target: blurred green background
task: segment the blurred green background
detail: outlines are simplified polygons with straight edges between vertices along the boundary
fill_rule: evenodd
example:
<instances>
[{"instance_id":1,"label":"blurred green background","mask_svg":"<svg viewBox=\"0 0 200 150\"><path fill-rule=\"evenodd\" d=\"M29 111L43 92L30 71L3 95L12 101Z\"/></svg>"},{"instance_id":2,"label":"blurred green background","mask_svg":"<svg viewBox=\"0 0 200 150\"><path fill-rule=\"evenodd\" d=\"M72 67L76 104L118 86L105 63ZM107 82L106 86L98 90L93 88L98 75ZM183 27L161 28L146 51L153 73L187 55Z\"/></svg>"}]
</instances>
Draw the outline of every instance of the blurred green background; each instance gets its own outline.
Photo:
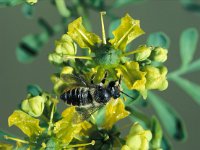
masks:
<instances>
[{"instance_id":1,"label":"blurred green background","mask_svg":"<svg viewBox=\"0 0 200 150\"><path fill-rule=\"evenodd\" d=\"M47 20L52 25L56 24L59 20L59 15L56 9L46 1L42 1L37 4L35 13L33 19L26 19L22 14L20 6L14 7L0 8L0 87L0 127L13 134L20 134L19 129L13 127L8 129L7 120L8 116L16 109L21 100L25 99L26 93L26 88L28 84L34 83L38 84L47 91L52 91L52 86L49 76L55 71L55 67L48 62L48 54L54 50L54 41L62 36L62 32L50 39L49 43L44 46L40 54L34 62L30 64L22 64L17 61L15 51L17 45L23 37L29 33L38 33L42 30L37 24L36 18L41 16ZM171 43L170 45L168 59L166 63L165 63L169 70L172 71L179 67L181 61L179 53L179 39L182 31L189 27L195 27L200 33L200 14L195 14L184 9L178 0L147 0L143 3L134 4L117 9L113 12L122 18L127 12L135 19L139 19L141 22L141 27L147 33L140 37L133 42L133 47L136 47L140 44L144 44L149 34L155 32L161 31L166 33L170 38ZM197 104L174 83L170 82L167 90L163 92L156 92L168 101L177 111L183 118L187 128L188 134L188 139L184 142L172 142L174 149L180 150L199 149L200 128L200 121L199 117L200 111L200 106ZM92 11L90 12L93 31L99 35L101 35L101 30L99 13ZM195 83L200 84L200 72L196 72L188 74L184 77ZM200 40L195 55L195 59L200 58ZM106 29L108 30L109 18L105 18ZM150 113L154 113L151 110Z\"/></svg>"}]
</instances>

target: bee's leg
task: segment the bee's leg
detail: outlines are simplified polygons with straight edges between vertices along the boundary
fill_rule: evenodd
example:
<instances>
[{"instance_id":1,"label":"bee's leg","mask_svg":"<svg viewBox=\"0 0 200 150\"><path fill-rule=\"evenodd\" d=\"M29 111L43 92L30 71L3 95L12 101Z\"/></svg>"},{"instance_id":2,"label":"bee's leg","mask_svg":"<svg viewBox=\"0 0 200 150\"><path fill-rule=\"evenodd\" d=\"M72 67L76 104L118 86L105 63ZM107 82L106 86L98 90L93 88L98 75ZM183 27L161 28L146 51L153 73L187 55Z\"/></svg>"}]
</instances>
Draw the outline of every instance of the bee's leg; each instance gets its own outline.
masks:
<instances>
[{"instance_id":1,"label":"bee's leg","mask_svg":"<svg viewBox=\"0 0 200 150\"><path fill-rule=\"evenodd\" d=\"M104 77L101 81L100 85L103 84L105 84L106 79L108 74L106 70Z\"/></svg>"},{"instance_id":2,"label":"bee's leg","mask_svg":"<svg viewBox=\"0 0 200 150\"><path fill-rule=\"evenodd\" d=\"M94 81L95 75L94 73L91 77L91 84L94 84Z\"/></svg>"},{"instance_id":3,"label":"bee's leg","mask_svg":"<svg viewBox=\"0 0 200 150\"><path fill-rule=\"evenodd\" d=\"M122 75L121 74L118 81L120 86L122 79Z\"/></svg>"}]
</instances>

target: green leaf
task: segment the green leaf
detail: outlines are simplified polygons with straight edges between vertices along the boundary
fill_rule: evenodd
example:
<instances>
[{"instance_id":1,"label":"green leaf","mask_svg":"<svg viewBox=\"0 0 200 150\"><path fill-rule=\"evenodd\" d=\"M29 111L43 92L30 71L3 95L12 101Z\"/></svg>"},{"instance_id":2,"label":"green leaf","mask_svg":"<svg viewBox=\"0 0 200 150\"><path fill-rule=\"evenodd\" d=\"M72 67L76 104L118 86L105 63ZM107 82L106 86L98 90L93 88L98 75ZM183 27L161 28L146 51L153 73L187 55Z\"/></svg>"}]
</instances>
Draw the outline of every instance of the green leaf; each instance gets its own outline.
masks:
<instances>
[{"instance_id":1,"label":"green leaf","mask_svg":"<svg viewBox=\"0 0 200 150\"><path fill-rule=\"evenodd\" d=\"M25 0L0 0L0 7L3 6L3 7L8 6L15 6L20 4L25 3Z\"/></svg>"},{"instance_id":2,"label":"green leaf","mask_svg":"<svg viewBox=\"0 0 200 150\"><path fill-rule=\"evenodd\" d=\"M182 32L180 40L180 51L182 62L182 66L186 66L192 61L193 57L194 54L197 46L198 38L198 33L197 29L193 28L190 28L186 29L186 30Z\"/></svg>"},{"instance_id":3,"label":"green leaf","mask_svg":"<svg viewBox=\"0 0 200 150\"><path fill-rule=\"evenodd\" d=\"M114 38L113 33L112 35L112 31L116 29L120 24L120 19L116 19L110 23L109 27L108 31L109 29L109 38Z\"/></svg>"},{"instance_id":4,"label":"green leaf","mask_svg":"<svg viewBox=\"0 0 200 150\"><path fill-rule=\"evenodd\" d=\"M32 117L22 111L18 110L15 111L9 116L8 121L9 126L11 126L15 125L22 130L23 133L30 137L34 135L38 136L39 135L42 133L44 129L39 126L39 120Z\"/></svg>"},{"instance_id":5,"label":"green leaf","mask_svg":"<svg viewBox=\"0 0 200 150\"><path fill-rule=\"evenodd\" d=\"M55 138L51 137L46 144L46 146L45 150L57 150L59 146L57 141L59 141Z\"/></svg>"},{"instance_id":6,"label":"green leaf","mask_svg":"<svg viewBox=\"0 0 200 150\"><path fill-rule=\"evenodd\" d=\"M66 18L70 17L71 13L69 9L67 7L65 3L65 0L55 0L55 3L58 11L62 17L66 17Z\"/></svg>"},{"instance_id":7,"label":"green leaf","mask_svg":"<svg viewBox=\"0 0 200 150\"><path fill-rule=\"evenodd\" d=\"M179 85L180 89L181 88L189 95L193 98L193 101L194 99L196 103L200 105L200 85L198 85L187 80L183 78L176 76L175 77L171 79L178 85Z\"/></svg>"},{"instance_id":8,"label":"green leaf","mask_svg":"<svg viewBox=\"0 0 200 150\"><path fill-rule=\"evenodd\" d=\"M138 110L137 109L136 107L132 105L133 106L126 106L126 111L127 109L130 113L129 118L134 122L139 122L139 125L140 123L143 127L148 128L149 128L150 124L150 120L148 116L145 115L145 114Z\"/></svg>"},{"instance_id":9,"label":"green leaf","mask_svg":"<svg viewBox=\"0 0 200 150\"><path fill-rule=\"evenodd\" d=\"M54 26L53 29L44 19L40 18L38 20L39 25L43 28L44 31L40 33L36 34L30 34L24 37L23 37L21 41L16 49L16 53L18 61L24 63L29 63L33 61L38 55L41 50L41 49L48 41L50 37L54 35L54 32L58 32L62 29L61 28L59 24Z\"/></svg>"},{"instance_id":10,"label":"green leaf","mask_svg":"<svg viewBox=\"0 0 200 150\"><path fill-rule=\"evenodd\" d=\"M19 45L16 49L16 53L18 61L24 63L29 63L33 61L38 55L41 49L44 44L45 43L47 42L49 37L48 36L46 33L41 33L39 34L32 34L25 36L19 44Z\"/></svg>"},{"instance_id":11,"label":"green leaf","mask_svg":"<svg viewBox=\"0 0 200 150\"><path fill-rule=\"evenodd\" d=\"M185 9L192 12L196 12L199 13L200 11L200 5L197 1L196 3L195 0L180 0L181 3Z\"/></svg>"},{"instance_id":12,"label":"green leaf","mask_svg":"<svg viewBox=\"0 0 200 150\"><path fill-rule=\"evenodd\" d=\"M42 90L39 86L35 84L35 86L33 83L32 85L28 85L27 88L27 92L31 94L32 96L36 96L41 95L42 91Z\"/></svg>"},{"instance_id":13,"label":"green leaf","mask_svg":"<svg viewBox=\"0 0 200 150\"><path fill-rule=\"evenodd\" d=\"M161 146L162 144L161 148L162 146L162 150L171 150L172 149L171 146L172 148L171 144L168 139L164 136L163 135Z\"/></svg>"},{"instance_id":14,"label":"green leaf","mask_svg":"<svg viewBox=\"0 0 200 150\"><path fill-rule=\"evenodd\" d=\"M91 32L88 32L84 26L83 27L82 21L82 17L80 17L68 25L68 34L70 35L72 39L76 41L81 48L89 48L90 51L91 49L95 44L100 43L101 43L101 41L100 37L95 34Z\"/></svg>"},{"instance_id":15,"label":"green leaf","mask_svg":"<svg viewBox=\"0 0 200 150\"><path fill-rule=\"evenodd\" d=\"M34 5L32 5L25 3L22 7L22 11L25 16L29 18L31 18L33 16L34 10Z\"/></svg>"},{"instance_id":16,"label":"green leaf","mask_svg":"<svg viewBox=\"0 0 200 150\"><path fill-rule=\"evenodd\" d=\"M169 48L170 42L169 38L165 33L161 32L158 32L150 34L147 40L147 45L150 46L161 47L165 48Z\"/></svg>"},{"instance_id":17,"label":"green leaf","mask_svg":"<svg viewBox=\"0 0 200 150\"><path fill-rule=\"evenodd\" d=\"M144 32L140 27L140 22L139 20L135 20L128 14L126 14L126 16L122 18L121 19L121 23L119 27L118 25L118 28L112 32L114 36L114 38L108 41L114 46L115 49L119 49L124 51L125 50L127 45L133 40L137 38L139 36L143 34L144 34Z\"/></svg>"},{"instance_id":18,"label":"green leaf","mask_svg":"<svg viewBox=\"0 0 200 150\"><path fill-rule=\"evenodd\" d=\"M153 106L162 123L162 124L165 128L169 135L173 137L178 140L184 140L186 136L186 131L182 120L175 110L174 110L172 106L171 106L165 101L160 97L156 95L149 91L148 96L150 102Z\"/></svg>"},{"instance_id":19,"label":"green leaf","mask_svg":"<svg viewBox=\"0 0 200 150\"><path fill-rule=\"evenodd\" d=\"M125 5L130 5L132 2L132 4L135 3L143 2L145 0L115 0L113 4L112 2L112 8L117 8L121 7Z\"/></svg>"},{"instance_id":20,"label":"green leaf","mask_svg":"<svg viewBox=\"0 0 200 150\"><path fill-rule=\"evenodd\" d=\"M154 116L153 118L152 116L151 123L151 127L152 137L151 142L150 140L153 149L158 149L162 146L161 145L163 134L161 126L159 120Z\"/></svg>"}]
</instances>

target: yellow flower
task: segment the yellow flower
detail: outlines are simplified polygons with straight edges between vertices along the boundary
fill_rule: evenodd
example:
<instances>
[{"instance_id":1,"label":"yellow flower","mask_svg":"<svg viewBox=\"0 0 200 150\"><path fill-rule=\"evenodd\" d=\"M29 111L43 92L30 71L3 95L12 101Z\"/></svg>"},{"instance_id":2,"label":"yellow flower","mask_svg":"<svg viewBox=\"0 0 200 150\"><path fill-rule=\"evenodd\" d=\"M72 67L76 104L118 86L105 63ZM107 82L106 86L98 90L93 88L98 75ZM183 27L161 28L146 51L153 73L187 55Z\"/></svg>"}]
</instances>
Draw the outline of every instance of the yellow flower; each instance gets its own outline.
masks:
<instances>
[{"instance_id":1,"label":"yellow flower","mask_svg":"<svg viewBox=\"0 0 200 150\"><path fill-rule=\"evenodd\" d=\"M81 130L85 131L92 127L91 126L90 123L89 123L85 121L78 123L76 123L76 119L78 119L78 114L75 109L75 107L69 107L62 112L62 117L64 117L53 125L55 125L54 129L54 133L58 139L62 141L62 143L66 144L66 145L70 143L72 140L74 138L79 135L81 135Z\"/></svg>"},{"instance_id":2,"label":"yellow flower","mask_svg":"<svg viewBox=\"0 0 200 150\"><path fill-rule=\"evenodd\" d=\"M138 124L140 123L135 123L131 128L126 140L126 144L124 145L123 146L121 150L148 150L149 148L149 141L151 140L152 136L151 132L149 131L151 130L145 130Z\"/></svg>"},{"instance_id":3,"label":"yellow flower","mask_svg":"<svg viewBox=\"0 0 200 150\"><path fill-rule=\"evenodd\" d=\"M114 124L118 121L128 116L129 114L129 112L125 110L125 106L122 100L120 98L116 100L112 99L107 103L105 113L105 119L103 123L102 128L107 129L107 130L111 129Z\"/></svg>"},{"instance_id":4,"label":"yellow flower","mask_svg":"<svg viewBox=\"0 0 200 150\"><path fill-rule=\"evenodd\" d=\"M121 74L123 78L123 80L128 88L130 89L134 89L140 91L140 93L144 96L142 97L146 97L145 89L146 79L145 77L146 73L147 72L144 72L140 71L140 68L138 62L130 61L131 62L127 62L123 65L119 65L116 69L118 78Z\"/></svg>"},{"instance_id":5,"label":"yellow flower","mask_svg":"<svg viewBox=\"0 0 200 150\"><path fill-rule=\"evenodd\" d=\"M115 48L115 49L119 49L124 51L126 48L127 44L128 44L133 40L139 36L143 34L144 34L144 32L140 27L140 22L139 20L135 20L127 14L126 15L126 16L121 19L121 23L120 25L117 29L112 32L114 36L114 38L109 41Z\"/></svg>"},{"instance_id":6,"label":"yellow flower","mask_svg":"<svg viewBox=\"0 0 200 150\"><path fill-rule=\"evenodd\" d=\"M15 125L23 131L24 133L25 134L30 137L35 135L37 136L41 134L42 134L42 133L44 129L39 126L39 120L32 117L22 111L18 110L15 111L9 116L8 121L9 126Z\"/></svg>"}]
</instances>

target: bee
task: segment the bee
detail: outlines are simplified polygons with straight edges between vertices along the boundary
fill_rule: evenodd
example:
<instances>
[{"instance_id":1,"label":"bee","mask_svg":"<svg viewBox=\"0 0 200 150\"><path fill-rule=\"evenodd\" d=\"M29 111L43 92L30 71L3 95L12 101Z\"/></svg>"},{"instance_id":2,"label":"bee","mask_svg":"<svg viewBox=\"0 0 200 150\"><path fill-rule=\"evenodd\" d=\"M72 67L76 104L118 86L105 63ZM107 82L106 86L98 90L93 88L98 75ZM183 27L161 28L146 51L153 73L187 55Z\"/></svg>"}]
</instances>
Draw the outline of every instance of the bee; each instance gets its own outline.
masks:
<instances>
[{"instance_id":1,"label":"bee","mask_svg":"<svg viewBox=\"0 0 200 150\"><path fill-rule=\"evenodd\" d=\"M64 92L60 95L60 99L67 103L69 105L76 106L76 110L81 116L82 114L81 120L84 120L88 118L95 112L103 106L106 105L111 98L115 99L119 98L121 93L122 93L130 97L130 96L120 90L121 78L121 77L117 80L110 81L107 85L108 86L104 86L107 76L107 71L104 76L104 77L99 84L94 84L94 74L93 76L89 84L81 77L73 74L66 74L60 77L65 81L65 82L69 84L69 88L64 90Z\"/></svg>"}]
</instances>

